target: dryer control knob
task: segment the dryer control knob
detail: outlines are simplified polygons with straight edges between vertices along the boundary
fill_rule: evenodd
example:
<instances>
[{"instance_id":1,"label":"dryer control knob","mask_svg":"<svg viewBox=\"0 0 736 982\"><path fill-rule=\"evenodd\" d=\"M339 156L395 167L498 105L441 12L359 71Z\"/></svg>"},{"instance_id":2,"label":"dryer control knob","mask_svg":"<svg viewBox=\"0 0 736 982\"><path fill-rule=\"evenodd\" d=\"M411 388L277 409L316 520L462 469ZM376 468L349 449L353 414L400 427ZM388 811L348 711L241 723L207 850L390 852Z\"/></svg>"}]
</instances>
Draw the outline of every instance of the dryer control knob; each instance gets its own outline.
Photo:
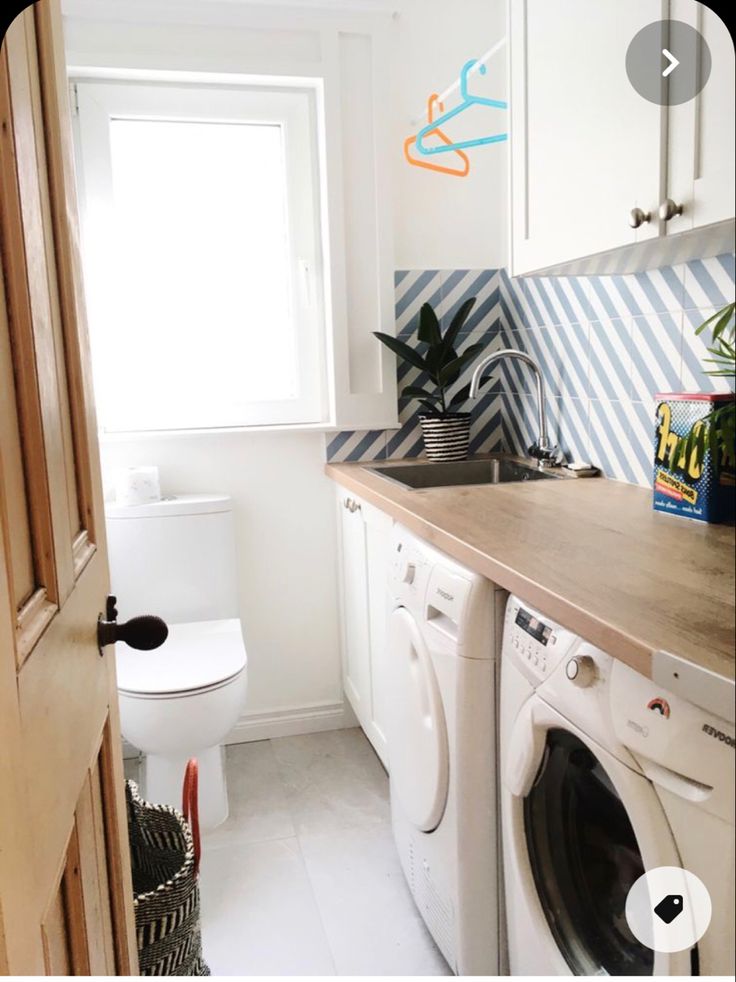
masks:
<instances>
[{"instance_id":1,"label":"dryer control knob","mask_svg":"<svg viewBox=\"0 0 736 982\"><path fill-rule=\"evenodd\" d=\"M589 656L575 656L568 661L566 667L566 672L567 678L580 688L588 687L596 680L596 665L594 659Z\"/></svg>"},{"instance_id":2,"label":"dryer control knob","mask_svg":"<svg viewBox=\"0 0 736 982\"><path fill-rule=\"evenodd\" d=\"M402 583L412 584L415 578L416 568L415 564L410 562L405 562L400 566L399 573L399 578Z\"/></svg>"}]
</instances>

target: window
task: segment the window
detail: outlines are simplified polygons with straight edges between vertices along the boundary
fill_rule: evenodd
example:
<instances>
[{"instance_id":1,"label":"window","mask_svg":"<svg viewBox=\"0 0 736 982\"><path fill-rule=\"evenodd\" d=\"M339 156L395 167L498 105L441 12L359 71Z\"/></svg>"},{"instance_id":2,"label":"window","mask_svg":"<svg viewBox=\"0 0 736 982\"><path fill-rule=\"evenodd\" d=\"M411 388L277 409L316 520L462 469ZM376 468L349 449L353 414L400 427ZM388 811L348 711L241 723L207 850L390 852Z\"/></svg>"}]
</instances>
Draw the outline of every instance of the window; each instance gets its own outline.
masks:
<instances>
[{"instance_id":1,"label":"window","mask_svg":"<svg viewBox=\"0 0 736 982\"><path fill-rule=\"evenodd\" d=\"M322 289L318 179L316 92L314 88L230 87L81 81L77 83L79 157L85 269L99 420L103 431L179 429L319 422L324 419L324 294Z\"/></svg>"}]
</instances>

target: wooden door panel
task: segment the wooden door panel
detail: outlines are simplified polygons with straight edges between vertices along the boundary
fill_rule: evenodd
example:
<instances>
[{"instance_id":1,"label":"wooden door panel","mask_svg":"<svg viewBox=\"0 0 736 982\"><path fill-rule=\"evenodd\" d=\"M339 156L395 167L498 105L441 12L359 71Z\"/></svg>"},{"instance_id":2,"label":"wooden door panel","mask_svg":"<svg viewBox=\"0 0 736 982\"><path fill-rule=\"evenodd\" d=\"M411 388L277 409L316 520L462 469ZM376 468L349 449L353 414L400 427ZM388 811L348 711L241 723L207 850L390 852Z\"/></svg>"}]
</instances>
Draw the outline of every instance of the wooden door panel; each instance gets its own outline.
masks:
<instances>
[{"instance_id":1,"label":"wooden door panel","mask_svg":"<svg viewBox=\"0 0 736 982\"><path fill-rule=\"evenodd\" d=\"M15 648L19 664L23 661L53 616L58 596L53 548L53 534L46 469L38 464L44 461L44 437L41 408L35 366L35 357L24 231L16 162L16 135L9 83L10 71L8 52L17 30L12 26L0 51L0 176L3 192L0 198L0 231L2 235L2 269L4 280L7 330L2 349L5 358L10 357L10 362L4 361L3 375L14 374L16 410L19 423L26 497L24 502L17 501L17 478L6 477L4 495L8 516L26 509L30 519L34 581L33 590L17 611ZM13 553L19 549L16 532L9 526L9 550ZM18 598L25 591L11 581L11 593ZM15 559L9 563L12 572L20 560ZM35 462L32 468L26 467L29 461Z\"/></svg>"},{"instance_id":2,"label":"wooden door panel","mask_svg":"<svg viewBox=\"0 0 736 982\"><path fill-rule=\"evenodd\" d=\"M56 774L80 775L80 783L93 761L107 719L109 681L107 659L99 656L96 641L96 614L90 619L90 610L102 611L107 590L106 575L96 555L85 571L92 575L82 577L61 612L56 615L18 674L18 689L26 774L35 775L28 788L29 805L36 816L47 816L43 832L34 852L33 862L41 888L51 880L69 835L80 788L73 780L55 781Z\"/></svg>"},{"instance_id":3,"label":"wooden door panel","mask_svg":"<svg viewBox=\"0 0 736 982\"><path fill-rule=\"evenodd\" d=\"M60 9L58 3L37 3L35 11L36 33L40 59L40 80L44 90L43 108L49 185L51 192L51 213L58 278L60 310L70 402L72 434L75 453L76 485L81 521L79 535L73 544L75 572L77 576L92 553L93 544L104 538L103 495L99 469L99 458L89 336L83 288L83 279L71 120Z\"/></svg>"},{"instance_id":4,"label":"wooden door panel","mask_svg":"<svg viewBox=\"0 0 736 982\"><path fill-rule=\"evenodd\" d=\"M69 949L69 936L67 924L67 909L64 882L60 882L55 892L47 913L42 922L43 956L45 971L47 975L67 976L71 974L71 953Z\"/></svg>"},{"instance_id":5,"label":"wooden door panel","mask_svg":"<svg viewBox=\"0 0 736 982\"><path fill-rule=\"evenodd\" d=\"M71 591L74 582L72 544L79 528L70 528L70 506L68 490L70 477L69 412L63 359L59 351L60 335L54 315L59 306L54 272L49 263L49 210L47 202L48 191L42 130L37 141L40 107L34 18L32 14L17 17L8 33L8 65L10 102L15 143L17 185L25 247L26 275L30 305L32 334L26 343L33 353L33 359L16 366L16 373L33 374L29 387L35 384L43 431L45 465L57 586L56 600L63 602Z\"/></svg>"},{"instance_id":6,"label":"wooden door panel","mask_svg":"<svg viewBox=\"0 0 736 982\"><path fill-rule=\"evenodd\" d=\"M99 755L87 774L77 805L63 861L62 872L53 891L41 924L44 963L47 974L60 975L116 975L117 971L113 933L112 909L107 871L107 844Z\"/></svg>"},{"instance_id":7,"label":"wooden door panel","mask_svg":"<svg viewBox=\"0 0 736 982\"><path fill-rule=\"evenodd\" d=\"M10 347L5 299L4 280L0 269L0 385L0 441L4 451L7 489L8 526L11 536L10 550L12 599L15 612L19 613L34 593L36 582L27 492L21 444L21 433L17 407L17 399Z\"/></svg>"},{"instance_id":8,"label":"wooden door panel","mask_svg":"<svg viewBox=\"0 0 736 982\"><path fill-rule=\"evenodd\" d=\"M0 741L8 757L0 765L0 781L9 794L0 796L0 969L15 974L136 974L137 964L114 656L97 650L96 627L109 587L101 483L80 265L59 0L38 0L13 22L0 51L0 214L2 283L0 321L0 382L4 382L0 436Z\"/></svg>"},{"instance_id":9,"label":"wooden door panel","mask_svg":"<svg viewBox=\"0 0 736 982\"><path fill-rule=\"evenodd\" d=\"M107 850L99 756L89 773L77 806L76 815L76 827L80 845L82 886L87 945L90 972L95 975L108 974L115 971L115 960L112 918L107 869Z\"/></svg>"}]
</instances>

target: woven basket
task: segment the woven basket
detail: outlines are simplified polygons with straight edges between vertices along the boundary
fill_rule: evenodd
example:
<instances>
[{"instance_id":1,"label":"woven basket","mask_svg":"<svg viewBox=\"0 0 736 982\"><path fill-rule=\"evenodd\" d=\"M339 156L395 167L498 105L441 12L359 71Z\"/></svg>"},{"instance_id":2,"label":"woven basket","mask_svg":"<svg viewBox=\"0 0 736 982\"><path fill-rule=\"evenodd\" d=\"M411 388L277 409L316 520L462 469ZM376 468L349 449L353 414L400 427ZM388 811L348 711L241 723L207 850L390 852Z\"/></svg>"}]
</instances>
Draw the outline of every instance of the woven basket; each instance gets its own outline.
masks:
<instances>
[{"instance_id":1,"label":"woven basket","mask_svg":"<svg viewBox=\"0 0 736 982\"><path fill-rule=\"evenodd\" d=\"M419 415L422 430L426 455L430 460L439 461L454 461L466 459L468 457L471 413L457 413L452 415L445 416Z\"/></svg>"},{"instance_id":2,"label":"woven basket","mask_svg":"<svg viewBox=\"0 0 736 982\"><path fill-rule=\"evenodd\" d=\"M205 976L211 974L202 956L198 881L199 847L185 818L180 812L169 806L145 802L140 797L135 782L127 781L126 794L133 880L137 943L141 975L182 975ZM185 811L190 812L192 782L196 800L196 769L193 783L189 766L185 783ZM195 804L194 822L198 838Z\"/></svg>"}]
</instances>

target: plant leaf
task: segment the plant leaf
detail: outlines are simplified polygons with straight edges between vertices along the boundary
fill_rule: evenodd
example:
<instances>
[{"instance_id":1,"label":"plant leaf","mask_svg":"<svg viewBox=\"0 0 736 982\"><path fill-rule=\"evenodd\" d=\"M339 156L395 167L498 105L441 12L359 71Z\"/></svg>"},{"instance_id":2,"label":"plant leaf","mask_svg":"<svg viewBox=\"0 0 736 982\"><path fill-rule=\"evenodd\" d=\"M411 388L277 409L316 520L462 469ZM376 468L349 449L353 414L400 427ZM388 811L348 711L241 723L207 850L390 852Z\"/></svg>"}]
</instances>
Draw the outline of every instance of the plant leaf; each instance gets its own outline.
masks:
<instances>
[{"instance_id":1,"label":"plant leaf","mask_svg":"<svg viewBox=\"0 0 736 982\"><path fill-rule=\"evenodd\" d=\"M470 384L469 382L456 392L451 399L449 405L451 408L466 402L469 398ZM492 379L493 375L487 375L480 380L479 390L483 388Z\"/></svg>"},{"instance_id":2,"label":"plant leaf","mask_svg":"<svg viewBox=\"0 0 736 982\"><path fill-rule=\"evenodd\" d=\"M440 411L431 403L424 400L420 400L420 404L426 408L430 414L435 415L441 415Z\"/></svg>"},{"instance_id":3,"label":"plant leaf","mask_svg":"<svg viewBox=\"0 0 736 982\"><path fill-rule=\"evenodd\" d=\"M427 371L427 366L423 357L416 351L407 344L399 339L381 332L374 332L374 335L396 355L423 371Z\"/></svg>"},{"instance_id":4,"label":"plant leaf","mask_svg":"<svg viewBox=\"0 0 736 982\"><path fill-rule=\"evenodd\" d=\"M716 327L712 329L714 337L723 330L733 316L736 309L736 304L732 303L727 305L723 308L717 311L708 318L696 329L695 334L699 335L710 325L715 321L717 322ZM726 323L721 327L722 322Z\"/></svg>"},{"instance_id":5,"label":"plant leaf","mask_svg":"<svg viewBox=\"0 0 736 982\"><path fill-rule=\"evenodd\" d=\"M409 385L404 388L401 393L401 396L407 398L423 398L432 401L439 401L441 397L439 394L433 393L426 390L419 386Z\"/></svg>"},{"instance_id":6,"label":"plant leaf","mask_svg":"<svg viewBox=\"0 0 736 982\"><path fill-rule=\"evenodd\" d=\"M444 351L447 353L451 350L458 335L469 314L476 302L476 298L472 297L463 302L455 314L447 331L442 342Z\"/></svg>"},{"instance_id":7,"label":"plant leaf","mask_svg":"<svg viewBox=\"0 0 736 982\"><path fill-rule=\"evenodd\" d=\"M712 337L714 341L718 340L728 327L734 315L734 306L730 305L713 316L718 318L715 325L712 329Z\"/></svg>"},{"instance_id":8,"label":"plant leaf","mask_svg":"<svg viewBox=\"0 0 736 982\"><path fill-rule=\"evenodd\" d=\"M707 427L707 431L708 447L710 451L712 465L717 476L720 469L721 456L719 442L719 431L713 419Z\"/></svg>"},{"instance_id":9,"label":"plant leaf","mask_svg":"<svg viewBox=\"0 0 736 982\"><path fill-rule=\"evenodd\" d=\"M440 384L445 385L449 385L458 379L461 372L464 367L476 358L476 357L485 347L484 342L477 342L466 349L455 359L445 364L440 371L439 378Z\"/></svg>"},{"instance_id":10,"label":"plant leaf","mask_svg":"<svg viewBox=\"0 0 736 982\"><path fill-rule=\"evenodd\" d=\"M421 307L419 315L418 339L432 346L440 344L442 339L440 325L434 310L429 302L425 302Z\"/></svg>"}]
</instances>

